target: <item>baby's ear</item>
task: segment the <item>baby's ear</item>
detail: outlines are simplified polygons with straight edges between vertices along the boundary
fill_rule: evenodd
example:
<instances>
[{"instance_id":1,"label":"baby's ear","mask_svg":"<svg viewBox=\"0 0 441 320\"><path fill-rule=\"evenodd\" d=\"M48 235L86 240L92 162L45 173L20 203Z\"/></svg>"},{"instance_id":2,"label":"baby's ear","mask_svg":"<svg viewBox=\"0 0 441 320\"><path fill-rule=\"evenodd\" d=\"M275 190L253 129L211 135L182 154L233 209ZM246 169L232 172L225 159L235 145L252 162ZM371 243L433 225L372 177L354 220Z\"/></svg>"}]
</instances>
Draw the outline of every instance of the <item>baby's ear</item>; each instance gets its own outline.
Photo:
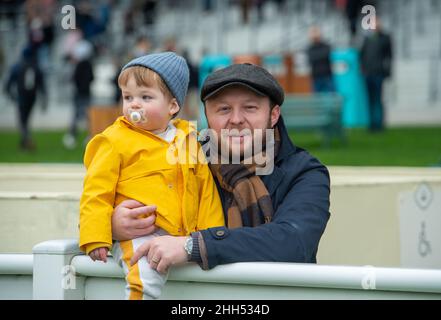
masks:
<instances>
[{"instance_id":1,"label":"baby's ear","mask_svg":"<svg viewBox=\"0 0 441 320\"><path fill-rule=\"evenodd\" d=\"M178 104L176 99L174 98L173 98L170 103L170 107L169 112L170 116L173 116L178 113L180 109L179 104Z\"/></svg>"}]
</instances>

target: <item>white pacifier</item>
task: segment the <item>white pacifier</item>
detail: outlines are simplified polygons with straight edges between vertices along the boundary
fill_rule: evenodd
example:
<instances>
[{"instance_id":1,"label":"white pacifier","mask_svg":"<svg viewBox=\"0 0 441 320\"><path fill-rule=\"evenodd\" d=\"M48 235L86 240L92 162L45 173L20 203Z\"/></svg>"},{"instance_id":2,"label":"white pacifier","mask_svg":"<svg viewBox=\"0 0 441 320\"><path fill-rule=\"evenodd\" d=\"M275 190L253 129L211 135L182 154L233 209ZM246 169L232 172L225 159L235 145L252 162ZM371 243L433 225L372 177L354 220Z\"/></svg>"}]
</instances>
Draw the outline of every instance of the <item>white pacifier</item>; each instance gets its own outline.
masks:
<instances>
[{"instance_id":1,"label":"white pacifier","mask_svg":"<svg viewBox=\"0 0 441 320\"><path fill-rule=\"evenodd\" d=\"M147 120L142 110L141 111L135 110L129 110L129 115L131 122L136 123L146 122Z\"/></svg>"}]
</instances>

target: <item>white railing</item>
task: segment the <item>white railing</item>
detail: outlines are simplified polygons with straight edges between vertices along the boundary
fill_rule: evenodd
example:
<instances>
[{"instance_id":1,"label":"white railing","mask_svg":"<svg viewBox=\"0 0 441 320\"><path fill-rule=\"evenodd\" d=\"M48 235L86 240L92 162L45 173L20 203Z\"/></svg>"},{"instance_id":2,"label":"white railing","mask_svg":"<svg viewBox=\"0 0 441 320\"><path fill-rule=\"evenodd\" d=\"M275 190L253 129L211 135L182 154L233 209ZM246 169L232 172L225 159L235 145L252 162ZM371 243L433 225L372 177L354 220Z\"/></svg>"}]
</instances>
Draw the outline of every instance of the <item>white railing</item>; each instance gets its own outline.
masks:
<instances>
[{"instance_id":1,"label":"white railing","mask_svg":"<svg viewBox=\"0 0 441 320\"><path fill-rule=\"evenodd\" d=\"M27 254L0 254L0 300L9 299L32 299L33 289L32 290L33 278L33 255Z\"/></svg>"},{"instance_id":2,"label":"white railing","mask_svg":"<svg viewBox=\"0 0 441 320\"><path fill-rule=\"evenodd\" d=\"M28 254L0 254L0 275L33 275L33 256Z\"/></svg>"},{"instance_id":3,"label":"white railing","mask_svg":"<svg viewBox=\"0 0 441 320\"><path fill-rule=\"evenodd\" d=\"M354 299L408 299L441 299L441 270L342 266L331 266L308 264L282 263L241 263L219 266L209 271L204 271L194 264L189 264L172 268L168 281L161 297L163 299ZM108 263L94 262L86 256L80 254L76 239L47 241L34 246L33 255L21 254L0 254L0 298L32 299L122 299L124 295L124 276L121 268L110 258Z\"/></svg>"}]
</instances>

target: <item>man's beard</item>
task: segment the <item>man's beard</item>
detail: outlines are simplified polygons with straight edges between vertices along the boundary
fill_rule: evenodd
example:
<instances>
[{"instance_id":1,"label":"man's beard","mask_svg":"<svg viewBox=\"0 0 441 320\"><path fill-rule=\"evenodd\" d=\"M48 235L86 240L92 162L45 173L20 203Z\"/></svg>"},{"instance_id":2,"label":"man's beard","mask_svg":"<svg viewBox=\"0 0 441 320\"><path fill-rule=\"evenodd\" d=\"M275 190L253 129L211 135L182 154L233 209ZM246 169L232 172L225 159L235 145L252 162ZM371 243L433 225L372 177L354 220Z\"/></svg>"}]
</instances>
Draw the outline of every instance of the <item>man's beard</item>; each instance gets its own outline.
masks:
<instances>
[{"instance_id":1,"label":"man's beard","mask_svg":"<svg viewBox=\"0 0 441 320\"><path fill-rule=\"evenodd\" d=\"M221 159L224 159L221 161L226 161L231 164L235 164L238 162L242 162L246 159L253 158L257 152L261 152L266 150L266 130L272 129L271 124L271 120L269 119L267 124L266 129L253 129L244 128L240 130L236 128L239 132L243 132L243 130L251 130L251 139L250 143L245 144L245 141L241 142L240 146L234 147L232 142L229 136L222 136L218 137L218 152ZM256 137L257 133L257 130L261 130L261 135L260 137ZM227 156L225 154L228 149ZM259 138L258 142L255 140Z\"/></svg>"}]
</instances>

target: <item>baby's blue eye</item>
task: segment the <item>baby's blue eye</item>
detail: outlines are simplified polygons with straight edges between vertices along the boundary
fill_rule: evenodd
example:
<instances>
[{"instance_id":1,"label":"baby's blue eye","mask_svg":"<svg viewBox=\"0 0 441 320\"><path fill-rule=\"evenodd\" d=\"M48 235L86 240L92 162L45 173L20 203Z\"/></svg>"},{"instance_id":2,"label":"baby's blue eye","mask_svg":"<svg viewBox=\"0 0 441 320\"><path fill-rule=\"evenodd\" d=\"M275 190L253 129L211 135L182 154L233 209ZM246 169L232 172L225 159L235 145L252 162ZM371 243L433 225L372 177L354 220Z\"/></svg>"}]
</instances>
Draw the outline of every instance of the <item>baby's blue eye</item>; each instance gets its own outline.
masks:
<instances>
[{"instance_id":1,"label":"baby's blue eye","mask_svg":"<svg viewBox=\"0 0 441 320\"><path fill-rule=\"evenodd\" d=\"M151 98L150 96L144 95L143 98L145 100L147 100Z\"/></svg>"}]
</instances>

